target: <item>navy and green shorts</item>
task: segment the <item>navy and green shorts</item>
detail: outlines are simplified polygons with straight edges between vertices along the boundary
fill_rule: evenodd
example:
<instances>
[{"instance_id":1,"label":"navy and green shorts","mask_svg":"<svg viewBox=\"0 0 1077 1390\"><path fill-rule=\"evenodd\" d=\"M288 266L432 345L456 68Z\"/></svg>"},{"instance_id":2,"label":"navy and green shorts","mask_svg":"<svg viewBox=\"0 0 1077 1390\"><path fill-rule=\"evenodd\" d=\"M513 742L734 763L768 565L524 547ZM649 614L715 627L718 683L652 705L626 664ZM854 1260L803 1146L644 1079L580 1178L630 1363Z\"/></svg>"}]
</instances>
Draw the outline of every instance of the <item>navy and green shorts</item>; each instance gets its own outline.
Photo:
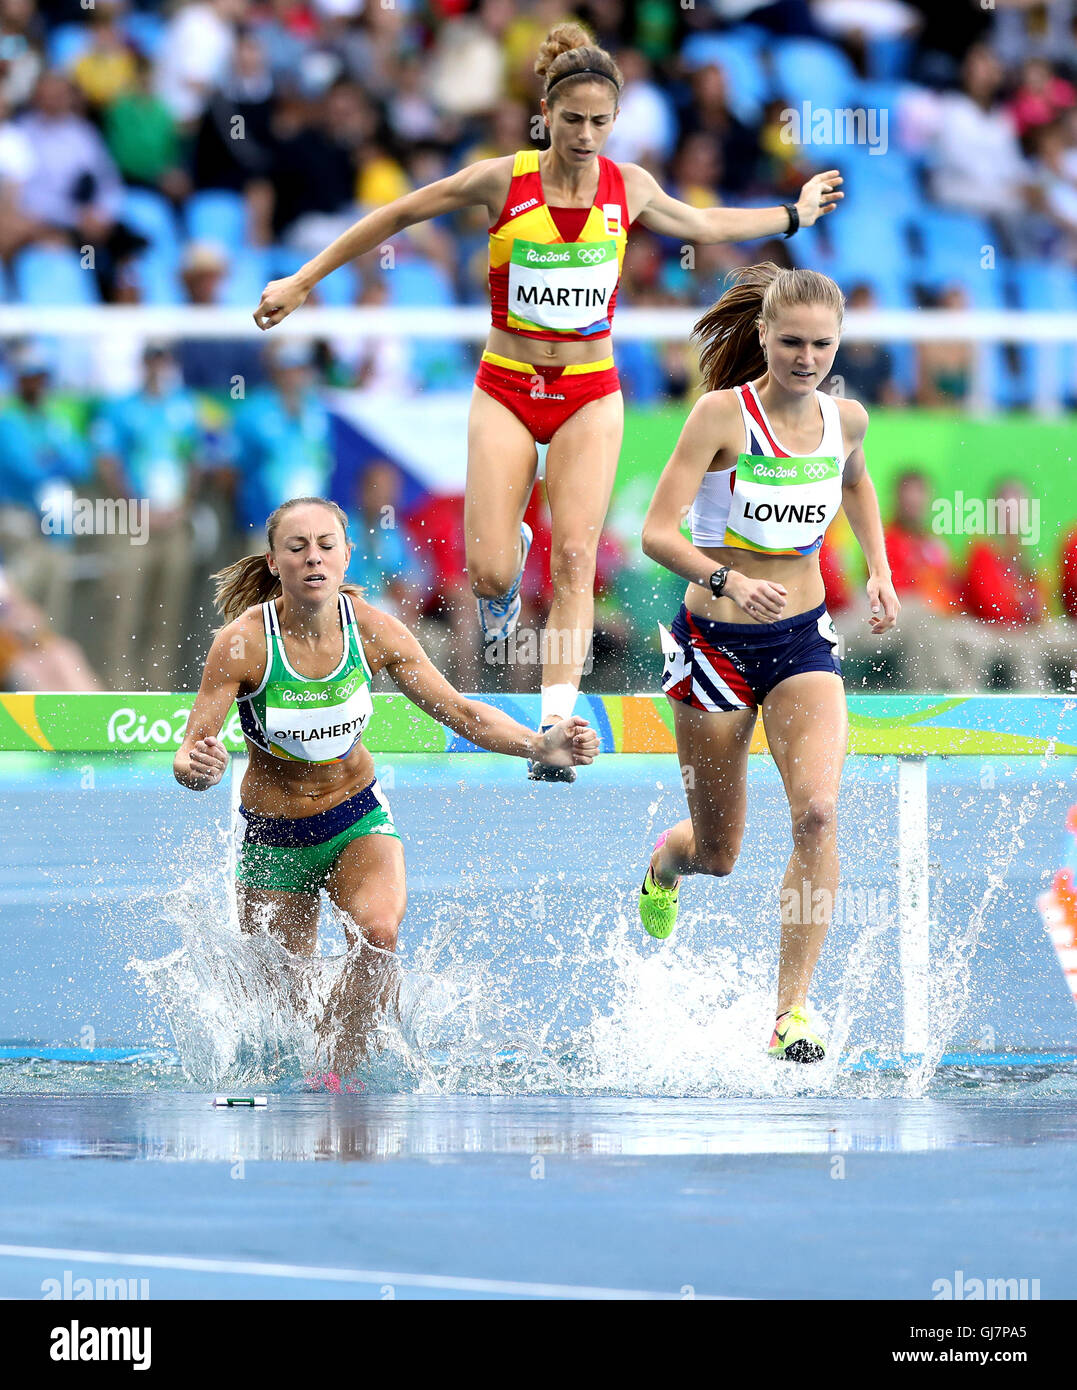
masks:
<instances>
[{"instance_id":1,"label":"navy and green shorts","mask_svg":"<svg viewBox=\"0 0 1077 1390\"><path fill-rule=\"evenodd\" d=\"M824 603L809 611L769 623L725 623L713 621L688 611L683 602L669 630L659 623L664 659L662 689L669 697L701 710L717 712L756 708L779 682L802 672L823 671L842 674L838 653L839 638Z\"/></svg>"},{"instance_id":2,"label":"navy and green shorts","mask_svg":"<svg viewBox=\"0 0 1077 1390\"><path fill-rule=\"evenodd\" d=\"M344 847L354 839L371 834L388 835L399 839L386 798L375 778L367 787L336 806L304 818L272 817L253 814L240 804L235 826L237 883L247 887L276 891L316 893L324 886L334 864Z\"/></svg>"}]
</instances>

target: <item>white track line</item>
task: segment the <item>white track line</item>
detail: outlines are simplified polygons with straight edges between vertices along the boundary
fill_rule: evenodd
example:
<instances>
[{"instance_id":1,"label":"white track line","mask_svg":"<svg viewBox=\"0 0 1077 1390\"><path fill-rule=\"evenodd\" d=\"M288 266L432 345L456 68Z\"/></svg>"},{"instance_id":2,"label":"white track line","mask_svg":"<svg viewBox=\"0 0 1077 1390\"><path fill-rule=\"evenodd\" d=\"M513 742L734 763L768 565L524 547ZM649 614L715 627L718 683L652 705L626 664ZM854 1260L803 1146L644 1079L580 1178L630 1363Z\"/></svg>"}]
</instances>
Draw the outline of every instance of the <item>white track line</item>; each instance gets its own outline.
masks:
<instances>
[{"instance_id":1,"label":"white track line","mask_svg":"<svg viewBox=\"0 0 1077 1390\"><path fill-rule=\"evenodd\" d=\"M204 1273L361 1284L385 1284L476 1293L500 1293L525 1297L594 1300L681 1300L681 1293L483 1279L443 1275L430 1275L372 1270L351 1269L163 1255L151 1255L0 1244L0 1257L59 1260L85 1263L121 1265ZM721 1296L697 1295L708 1300Z\"/></svg>"}]
</instances>

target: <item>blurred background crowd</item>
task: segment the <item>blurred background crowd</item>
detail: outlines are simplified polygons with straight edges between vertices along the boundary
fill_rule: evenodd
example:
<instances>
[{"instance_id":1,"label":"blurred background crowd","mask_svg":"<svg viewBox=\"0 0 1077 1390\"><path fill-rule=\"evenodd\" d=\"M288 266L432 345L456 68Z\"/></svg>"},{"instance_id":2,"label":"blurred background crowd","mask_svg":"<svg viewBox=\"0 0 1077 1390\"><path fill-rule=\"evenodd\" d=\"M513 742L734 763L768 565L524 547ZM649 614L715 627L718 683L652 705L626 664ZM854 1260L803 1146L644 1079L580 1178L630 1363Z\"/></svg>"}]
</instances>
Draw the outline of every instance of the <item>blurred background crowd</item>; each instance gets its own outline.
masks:
<instances>
[{"instance_id":1,"label":"blurred background crowd","mask_svg":"<svg viewBox=\"0 0 1077 1390\"><path fill-rule=\"evenodd\" d=\"M792 240L693 249L634 227L618 306L701 309L718 296L730 268L759 258L819 267L838 279L855 309L933 307L1077 312L1077 0L696 0L602 0L569 7L556 0L196 0L170 5L112 0L0 0L0 304L24 306L229 305L252 311L267 280L293 270L364 213L473 161L540 143L535 52L553 23L579 17L614 56L627 82L606 155L648 167L670 193L696 206L789 202L815 169L841 167L848 197L837 214ZM357 390L404 402L435 392L469 392L480 349L455 337L429 343L347 334L320 341L183 338L124 335L0 339L0 685L7 689L187 689L196 678L211 628L208 573L260 542L265 515L289 495L332 494L352 515L355 549L350 576L417 629L452 679L465 688L535 688L535 669L496 670L481 649L463 561L462 490L425 489L392 457L349 452L333 408L334 393ZM1074 688L1077 640L1077 508L1019 450L985 493L1025 517L1031 504L1051 519L1048 540L1033 547L1015 525L995 534L954 535L937 527L933 502L963 485L960 457L927 463L912 450L886 470L881 497L895 582L908 614L901 634L884 646L865 640L861 571L846 533L830 535L822 557L830 608L845 635L851 689ZM835 387L888 415L922 412L925 436L942 414L1039 409L1044 372L1055 373L1057 410L1077 404L1077 354L1072 347L876 342L843 345L835 365ZM481 209L419 225L322 282L310 303L442 307L486 302L487 224ZM683 586L639 555L637 491L616 501L600 554L592 689L653 690L657 681L656 618L667 622ZM640 420L667 417L670 443L700 382L692 353L681 340L616 340L627 408L626 453ZM525 585L524 626L539 624L548 599L548 526L540 487L528 512L537 535ZM42 523L66 515L64 499L130 499L123 529ZM862 138L850 145L818 113L864 112Z\"/></svg>"}]
</instances>

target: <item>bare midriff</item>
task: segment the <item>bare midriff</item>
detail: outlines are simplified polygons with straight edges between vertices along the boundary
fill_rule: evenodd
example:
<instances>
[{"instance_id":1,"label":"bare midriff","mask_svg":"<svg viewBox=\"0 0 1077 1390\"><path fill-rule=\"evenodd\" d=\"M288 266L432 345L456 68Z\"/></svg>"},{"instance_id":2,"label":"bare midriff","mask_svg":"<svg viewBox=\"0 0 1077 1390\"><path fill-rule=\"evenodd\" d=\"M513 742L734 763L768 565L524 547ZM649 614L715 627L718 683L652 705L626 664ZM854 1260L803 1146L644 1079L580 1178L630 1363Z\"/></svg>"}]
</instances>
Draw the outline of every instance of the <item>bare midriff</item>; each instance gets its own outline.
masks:
<instances>
[{"instance_id":1,"label":"bare midriff","mask_svg":"<svg viewBox=\"0 0 1077 1390\"><path fill-rule=\"evenodd\" d=\"M487 350L509 359L545 366L564 366L595 362L612 355L612 334L607 334L597 338L556 341L532 337L491 327L486 344Z\"/></svg>"},{"instance_id":2,"label":"bare midriff","mask_svg":"<svg viewBox=\"0 0 1077 1390\"><path fill-rule=\"evenodd\" d=\"M734 548L698 546L702 553L713 559L715 569L725 566L751 579L762 579L783 586L786 591L786 602L778 621L812 610L825 600L825 590L819 566L818 552L808 556L790 555L769 556ZM690 582L683 597L686 608L692 613L712 621L727 623L741 623L759 627L767 626L743 612L730 597L716 598L707 587Z\"/></svg>"},{"instance_id":3,"label":"bare midriff","mask_svg":"<svg viewBox=\"0 0 1077 1390\"><path fill-rule=\"evenodd\" d=\"M304 818L335 807L364 789L375 778L373 757L361 742L347 757L338 762L315 764L281 759L247 743L250 761L242 782L241 795L244 808L254 814L275 817Z\"/></svg>"}]
</instances>

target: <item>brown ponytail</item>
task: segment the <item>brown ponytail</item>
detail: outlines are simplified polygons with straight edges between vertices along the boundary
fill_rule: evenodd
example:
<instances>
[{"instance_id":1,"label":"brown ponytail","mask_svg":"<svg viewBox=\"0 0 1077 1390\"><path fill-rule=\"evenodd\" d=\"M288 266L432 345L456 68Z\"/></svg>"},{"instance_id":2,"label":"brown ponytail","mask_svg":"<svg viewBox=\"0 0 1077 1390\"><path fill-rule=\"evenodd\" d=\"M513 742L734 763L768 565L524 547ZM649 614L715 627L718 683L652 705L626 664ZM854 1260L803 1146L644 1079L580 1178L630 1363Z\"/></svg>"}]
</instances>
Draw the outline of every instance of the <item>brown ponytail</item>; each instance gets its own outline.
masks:
<instances>
[{"instance_id":1,"label":"brown ponytail","mask_svg":"<svg viewBox=\"0 0 1077 1390\"><path fill-rule=\"evenodd\" d=\"M762 375L766 369L766 360L758 335L759 322L771 323L781 310L804 304L822 304L834 310L840 330L845 302L839 286L827 276L809 269L782 269L772 262L765 262L731 272L732 284L695 324L690 337L700 343L699 360L705 390L712 391L732 388Z\"/></svg>"},{"instance_id":2,"label":"brown ponytail","mask_svg":"<svg viewBox=\"0 0 1077 1390\"><path fill-rule=\"evenodd\" d=\"M282 592L280 578L270 572L265 553L242 557L211 576L215 586L214 605L228 624L243 614L248 608L276 597ZM323 506L334 513L347 541L348 518L336 502L319 497L293 498L279 506L266 521L267 549L273 550L277 532L285 514L296 506L312 504ZM350 583L340 585L340 592L363 598L363 589Z\"/></svg>"},{"instance_id":3,"label":"brown ponytail","mask_svg":"<svg viewBox=\"0 0 1077 1390\"><path fill-rule=\"evenodd\" d=\"M549 105L581 82L608 80L615 88L617 104L623 84L623 77L617 65L609 54L595 43L593 35L581 24L569 21L555 25L541 44L533 70L545 83L544 94ZM550 92L556 82L556 88L551 99ZM573 81L574 75L581 81Z\"/></svg>"}]
</instances>

